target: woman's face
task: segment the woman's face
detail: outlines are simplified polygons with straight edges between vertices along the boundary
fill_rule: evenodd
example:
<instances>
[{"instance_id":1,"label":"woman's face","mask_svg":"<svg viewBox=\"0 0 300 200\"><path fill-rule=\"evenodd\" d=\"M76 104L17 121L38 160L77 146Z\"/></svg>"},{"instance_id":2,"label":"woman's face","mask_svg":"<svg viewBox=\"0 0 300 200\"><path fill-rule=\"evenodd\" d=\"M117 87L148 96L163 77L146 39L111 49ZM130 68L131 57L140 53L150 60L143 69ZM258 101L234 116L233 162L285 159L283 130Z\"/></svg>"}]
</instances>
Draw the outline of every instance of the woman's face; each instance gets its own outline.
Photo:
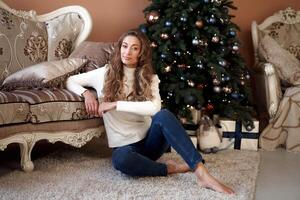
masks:
<instances>
[{"instance_id":1,"label":"woman's face","mask_svg":"<svg viewBox=\"0 0 300 200\"><path fill-rule=\"evenodd\" d=\"M121 57L122 63L128 67L136 67L137 65L141 50L141 43L137 37L133 36L126 36L123 40L121 47Z\"/></svg>"}]
</instances>

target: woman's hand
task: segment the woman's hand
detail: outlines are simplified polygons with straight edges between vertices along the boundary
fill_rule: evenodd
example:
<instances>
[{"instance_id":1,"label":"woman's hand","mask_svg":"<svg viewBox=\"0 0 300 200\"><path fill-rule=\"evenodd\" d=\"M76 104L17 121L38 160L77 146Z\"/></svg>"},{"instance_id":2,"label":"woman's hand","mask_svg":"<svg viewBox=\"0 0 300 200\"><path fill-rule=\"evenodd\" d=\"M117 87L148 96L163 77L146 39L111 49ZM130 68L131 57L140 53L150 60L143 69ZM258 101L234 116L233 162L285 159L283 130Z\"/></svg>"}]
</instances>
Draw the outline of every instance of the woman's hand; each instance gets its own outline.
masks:
<instances>
[{"instance_id":1,"label":"woman's hand","mask_svg":"<svg viewBox=\"0 0 300 200\"><path fill-rule=\"evenodd\" d=\"M96 117L100 116L98 114L98 105L99 105L97 100L95 96L91 91L87 90L81 95L83 95L85 103L86 112L91 116L98 116Z\"/></svg>"},{"instance_id":2,"label":"woman's hand","mask_svg":"<svg viewBox=\"0 0 300 200\"><path fill-rule=\"evenodd\" d=\"M103 102L99 104L98 113L99 116L102 117L104 113L110 110L112 110L116 108L117 102Z\"/></svg>"}]
</instances>

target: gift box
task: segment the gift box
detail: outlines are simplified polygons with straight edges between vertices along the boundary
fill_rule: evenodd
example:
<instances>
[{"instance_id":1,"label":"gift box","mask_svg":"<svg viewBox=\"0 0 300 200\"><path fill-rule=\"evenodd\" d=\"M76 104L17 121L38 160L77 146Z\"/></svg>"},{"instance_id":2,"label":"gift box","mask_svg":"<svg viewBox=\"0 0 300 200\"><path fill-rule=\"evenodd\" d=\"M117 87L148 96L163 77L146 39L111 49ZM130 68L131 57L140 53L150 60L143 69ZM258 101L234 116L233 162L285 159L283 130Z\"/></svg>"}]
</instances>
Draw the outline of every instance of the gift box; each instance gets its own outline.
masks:
<instances>
[{"instance_id":1,"label":"gift box","mask_svg":"<svg viewBox=\"0 0 300 200\"><path fill-rule=\"evenodd\" d=\"M259 149L258 148L259 128L259 121L255 120L253 120L254 125L253 129L249 131L244 127L240 121L236 121L228 119L220 119L219 123L221 127L220 129L222 133L222 140L219 149L229 149L227 148L234 149L255 150Z\"/></svg>"}]
</instances>

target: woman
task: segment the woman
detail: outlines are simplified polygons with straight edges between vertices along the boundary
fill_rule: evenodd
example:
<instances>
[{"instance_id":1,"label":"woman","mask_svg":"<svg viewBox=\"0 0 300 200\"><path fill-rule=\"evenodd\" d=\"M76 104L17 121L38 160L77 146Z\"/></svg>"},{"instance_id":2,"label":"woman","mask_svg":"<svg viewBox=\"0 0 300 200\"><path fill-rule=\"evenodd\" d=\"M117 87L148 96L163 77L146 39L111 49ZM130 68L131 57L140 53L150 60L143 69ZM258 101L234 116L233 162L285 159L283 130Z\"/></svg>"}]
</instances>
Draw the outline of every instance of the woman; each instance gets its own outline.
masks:
<instances>
[{"instance_id":1,"label":"woman","mask_svg":"<svg viewBox=\"0 0 300 200\"><path fill-rule=\"evenodd\" d=\"M108 139L109 146L113 149L112 160L114 168L128 175L135 176L165 176L168 174L186 172L192 170L197 177L199 186L210 188L217 191L232 194L234 193L232 189L226 186L211 176L206 168L203 164L203 159L192 143L185 131L174 115L167 110L161 110L161 100L159 92L159 81L158 76L154 74L151 62L151 49L148 41L144 34L136 30L132 30L122 35L119 40L114 53L110 64L96 70L70 77L67 82L67 88L72 91L84 97L86 110L89 114L103 117L105 127ZM180 154L187 164L180 164L171 160L164 163L155 162L167 149L170 145ZM84 87L91 87L97 90L98 97L101 100L99 104L92 93Z\"/></svg>"}]
</instances>

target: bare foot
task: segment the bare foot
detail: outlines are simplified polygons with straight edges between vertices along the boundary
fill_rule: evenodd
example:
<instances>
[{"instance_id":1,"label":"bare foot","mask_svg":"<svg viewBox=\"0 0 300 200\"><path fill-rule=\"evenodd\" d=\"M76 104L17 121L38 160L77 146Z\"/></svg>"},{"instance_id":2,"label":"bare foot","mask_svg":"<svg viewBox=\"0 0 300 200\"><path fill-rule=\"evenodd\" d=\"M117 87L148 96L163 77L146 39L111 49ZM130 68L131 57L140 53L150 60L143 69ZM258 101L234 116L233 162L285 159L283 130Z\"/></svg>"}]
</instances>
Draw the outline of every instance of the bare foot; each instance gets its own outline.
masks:
<instances>
[{"instance_id":1,"label":"bare foot","mask_svg":"<svg viewBox=\"0 0 300 200\"><path fill-rule=\"evenodd\" d=\"M178 162L171 160L167 160L169 161L164 162L167 166L168 174L180 173L184 173L190 171L190 170L189 166L185 163L184 164L180 163L176 163Z\"/></svg>"},{"instance_id":2,"label":"bare foot","mask_svg":"<svg viewBox=\"0 0 300 200\"><path fill-rule=\"evenodd\" d=\"M195 171L197 178L198 185L201 187L209 188L214 190L220 192L228 194L234 194L234 190L227 186L222 183L215 178L211 175L209 173L206 167L201 163L199 163Z\"/></svg>"}]
</instances>

